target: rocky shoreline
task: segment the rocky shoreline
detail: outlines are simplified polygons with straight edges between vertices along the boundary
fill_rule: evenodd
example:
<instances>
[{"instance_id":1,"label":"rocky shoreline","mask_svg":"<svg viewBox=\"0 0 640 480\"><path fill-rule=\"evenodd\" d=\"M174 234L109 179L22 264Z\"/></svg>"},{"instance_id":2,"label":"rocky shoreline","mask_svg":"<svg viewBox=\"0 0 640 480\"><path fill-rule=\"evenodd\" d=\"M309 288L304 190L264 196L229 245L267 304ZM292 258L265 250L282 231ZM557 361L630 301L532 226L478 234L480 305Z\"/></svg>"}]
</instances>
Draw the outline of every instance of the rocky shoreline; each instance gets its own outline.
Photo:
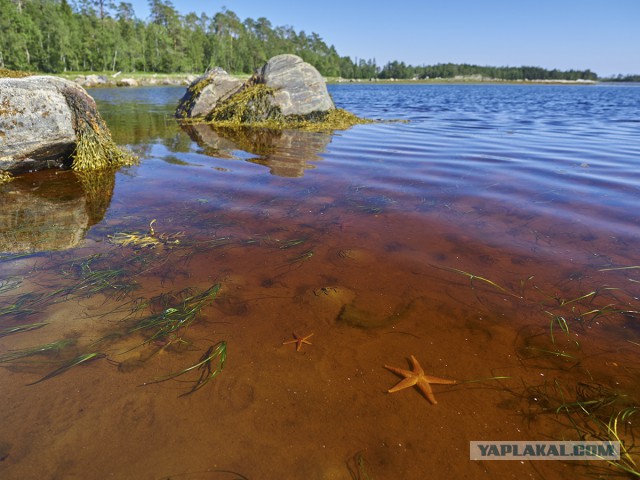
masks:
<instances>
[{"instance_id":1,"label":"rocky shoreline","mask_svg":"<svg viewBox=\"0 0 640 480\"><path fill-rule=\"evenodd\" d=\"M64 78L72 81L85 88L108 87L127 87L150 86L187 86L195 80L199 76L192 74L176 75L158 74L138 75L123 74L119 73L109 75L99 74L77 75L58 75Z\"/></svg>"},{"instance_id":2,"label":"rocky shoreline","mask_svg":"<svg viewBox=\"0 0 640 480\"><path fill-rule=\"evenodd\" d=\"M76 75L68 74L57 75L74 82L86 88L113 87L169 86L188 86L200 76L193 74L122 74L118 73L109 75L101 74ZM527 84L591 85L598 84L598 81L584 80L505 80L473 76L468 77L415 79L362 79L332 78L325 78L326 83L353 84L385 84L389 83L398 84L465 84L474 83ZM248 75L238 77L246 80Z\"/></svg>"}]
</instances>

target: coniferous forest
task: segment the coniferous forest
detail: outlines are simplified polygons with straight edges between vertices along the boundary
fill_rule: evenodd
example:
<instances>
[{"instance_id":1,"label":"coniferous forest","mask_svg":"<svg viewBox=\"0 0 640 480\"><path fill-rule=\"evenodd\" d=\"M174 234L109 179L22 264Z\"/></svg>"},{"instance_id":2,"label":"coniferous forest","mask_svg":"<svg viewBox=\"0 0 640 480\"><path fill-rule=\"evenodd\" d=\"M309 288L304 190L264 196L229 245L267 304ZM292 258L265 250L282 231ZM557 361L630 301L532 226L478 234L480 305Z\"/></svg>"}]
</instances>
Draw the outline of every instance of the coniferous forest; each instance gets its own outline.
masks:
<instances>
[{"instance_id":1,"label":"coniferous forest","mask_svg":"<svg viewBox=\"0 0 640 480\"><path fill-rule=\"evenodd\" d=\"M295 30L290 26L275 26L266 18L241 20L234 12L225 8L214 14L179 13L169 0L149 0L150 16L144 20L137 18L131 4L124 2L116 4L108 0L81 0L71 3L67 0L0 0L0 68L48 73L85 72L201 73L210 67L219 66L231 73L249 73L273 56L283 53L294 53L315 66L324 76L363 79L453 78L459 76L477 76L508 81L527 80L597 80L597 75L589 70L549 70L538 67L492 67L450 63L427 66L413 66L395 60L379 67L374 59L353 59L339 54L333 45L328 45L318 34Z\"/></svg>"}]
</instances>

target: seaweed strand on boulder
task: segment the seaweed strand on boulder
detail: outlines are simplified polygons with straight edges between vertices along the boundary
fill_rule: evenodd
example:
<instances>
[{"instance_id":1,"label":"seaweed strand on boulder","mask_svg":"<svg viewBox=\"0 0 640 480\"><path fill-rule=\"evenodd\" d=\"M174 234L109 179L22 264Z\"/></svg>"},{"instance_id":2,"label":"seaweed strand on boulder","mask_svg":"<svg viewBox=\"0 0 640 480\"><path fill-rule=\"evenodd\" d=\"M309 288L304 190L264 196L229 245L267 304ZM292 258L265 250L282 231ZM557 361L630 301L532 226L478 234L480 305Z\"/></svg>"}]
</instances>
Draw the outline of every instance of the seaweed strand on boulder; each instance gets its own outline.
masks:
<instances>
[{"instance_id":1,"label":"seaweed strand on boulder","mask_svg":"<svg viewBox=\"0 0 640 480\"><path fill-rule=\"evenodd\" d=\"M73 114L73 128L76 133L77 140L75 149L72 155L73 160L72 168L77 171L99 170L131 165L135 163L137 159L131 152L115 144L105 123L98 113L96 109L87 108L87 103L94 101L87 95L83 94L83 90L67 88L62 91L66 101Z\"/></svg>"},{"instance_id":2,"label":"seaweed strand on boulder","mask_svg":"<svg viewBox=\"0 0 640 480\"><path fill-rule=\"evenodd\" d=\"M214 108L205 118L207 123L224 123L228 126L240 126L260 123L269 121L282 122L284 119L280 107L273 102L275 90L262 84L256 84L245 88L241 91L230 97L225 101L218 104Z\"/></svg>"},{"instance_id":3,"label":"seaweed strand on boulder","mask_svg":"<svg viewBox=\"0 0 640 480\"><path fill-rule=\"evenodd\" d=\"M0 170L0 184L6 183L11 181L13 178L13 177L10 173L3 170Z\"/></svg>"}]
</instances>

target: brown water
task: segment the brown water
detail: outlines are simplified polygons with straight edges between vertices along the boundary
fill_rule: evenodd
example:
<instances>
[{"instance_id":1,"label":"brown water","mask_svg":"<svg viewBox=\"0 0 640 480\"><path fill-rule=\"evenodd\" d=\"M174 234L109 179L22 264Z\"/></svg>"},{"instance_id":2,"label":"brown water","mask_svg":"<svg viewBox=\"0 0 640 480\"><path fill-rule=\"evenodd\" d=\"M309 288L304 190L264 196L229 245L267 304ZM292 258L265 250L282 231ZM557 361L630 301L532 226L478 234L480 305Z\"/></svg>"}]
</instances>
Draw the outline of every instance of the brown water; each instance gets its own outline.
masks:
<instances>
[{"instance_id":1,"label":"brown water","mask_svg":"<svg viewBox=\"0 0 640 480\"><path fill-rule=\"evenodd\" d=\"M244 479L611 478L622 470L602 462L518 461L469 461L469 441L605 439L611 436L604 425L623 411L616 431L636 460L640 367L638 216L638 119L640 89L632 87L436 86L345 86L332 88L337 103L361 115L411 121L361 126L331 135L301 133L217 132L205 126L183 131L168 116L181 89L98 90L93 92L116 139L141 155L141 165L100 179L77 178L71 171L29 174L2 188L2 273L0 315L0 386L0 478ZM181 300L218 284L221 290L186 329L152 339L155 329L135 329L141 320L181 304ZM408 369L413 354L428 374L458 381L456 385L432 385L437 404L431 405L417 388L387 393L401 379L384 365ZM226 341L226 360L220 374L191 394L198 371L157 383L152 382L197 364L208 348ZM114 244L113 235L135 232L146 239L153 219L154 248ZM68 340L61 348L16 359L9 355L60 340ZM88 360L38 383L30 385L80 357ZM9 334L9 328L41 323L40 328ZM297 352L293 335L310 336Z\"/></svg>"}]
</instances>

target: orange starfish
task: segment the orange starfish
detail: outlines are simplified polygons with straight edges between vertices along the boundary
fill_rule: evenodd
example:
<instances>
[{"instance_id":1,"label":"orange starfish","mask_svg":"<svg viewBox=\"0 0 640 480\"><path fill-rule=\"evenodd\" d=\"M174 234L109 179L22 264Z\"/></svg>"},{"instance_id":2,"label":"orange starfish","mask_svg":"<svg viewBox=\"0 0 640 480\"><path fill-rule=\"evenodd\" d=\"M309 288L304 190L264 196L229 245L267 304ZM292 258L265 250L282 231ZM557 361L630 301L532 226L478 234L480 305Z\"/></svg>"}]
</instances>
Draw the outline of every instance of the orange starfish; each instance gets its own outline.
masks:
<instances>
[{"instance_id":1,"label":"orange starfish","mask_svg":"<svg viewBox=\"0 0 640 480\"><path fill-rule=\"evenodd\" d=\"M430 384L446 384L450 385L458 383L454 380L449 380L431 376L425 375L424 371L414 356L411 354L411 359L413 366L413 370L411 371L385 365L385 368L393 372L406 377L392 388L388 390L390 394L409 387L416 386L432 404L438 404L433 394L432 389Z\"/></svg>"},{"instance_id":2,"label":"orange starfish","mask_svg":"<svg viewBox=\"0 0 640 480\"><path fill-rule=\"evenodd\" d=\"M304 337L299 336L295 333L293 333L293 337L296 339L283 342L283 345L286 344L296 343L296 351L300 351L301 348L303 343L305 344L312 345L308 340L308 339L315 334L312 333Z\"/></svg>"}]
</instances>

